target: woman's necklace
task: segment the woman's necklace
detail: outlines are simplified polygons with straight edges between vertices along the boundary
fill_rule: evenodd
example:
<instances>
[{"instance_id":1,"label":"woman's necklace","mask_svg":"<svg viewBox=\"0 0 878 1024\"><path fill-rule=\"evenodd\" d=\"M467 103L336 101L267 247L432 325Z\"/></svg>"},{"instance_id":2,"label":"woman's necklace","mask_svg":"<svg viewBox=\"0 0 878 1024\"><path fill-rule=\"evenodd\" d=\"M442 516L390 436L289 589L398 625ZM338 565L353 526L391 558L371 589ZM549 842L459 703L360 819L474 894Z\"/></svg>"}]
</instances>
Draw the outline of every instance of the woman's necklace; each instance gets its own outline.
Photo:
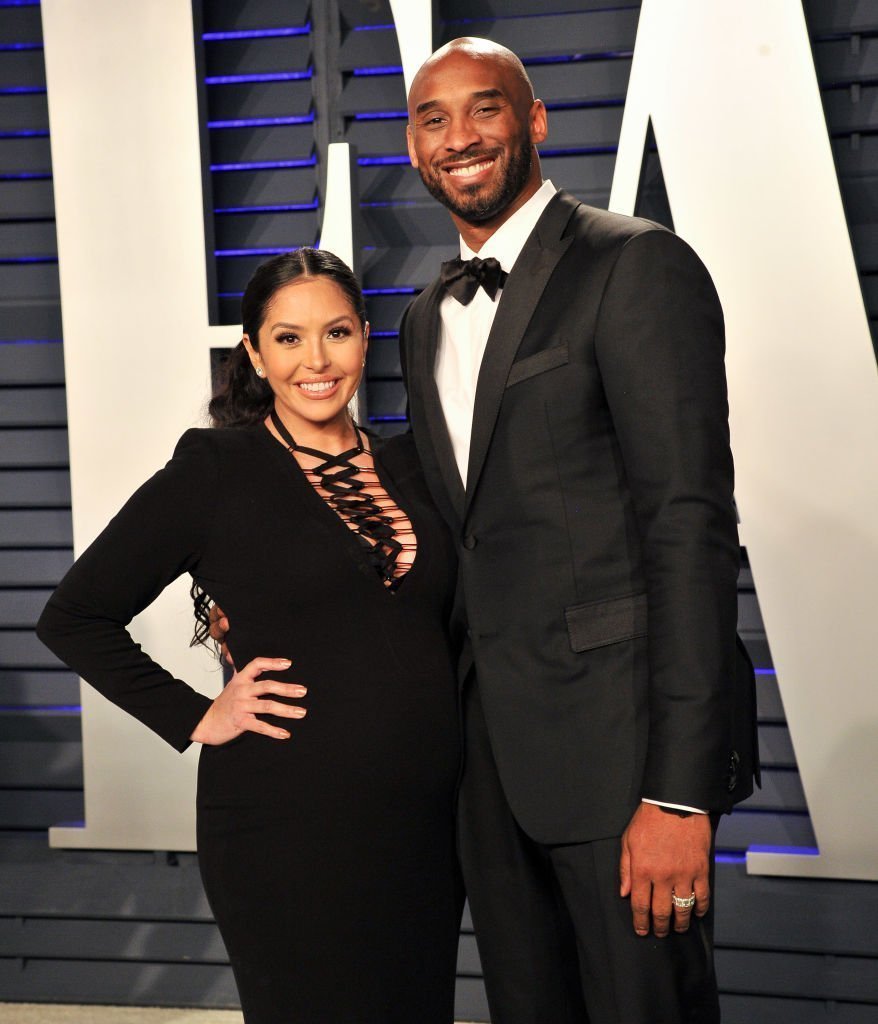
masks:
<instances>
[{"instance_id":1,"label":"woman's necklace","mask_svg":"<svg viewBox=\"0 0 878 1024\"><path fill-rule=\"evenodd\" d=\"M358 466L351 461L360 454L372 455L365 447L359 428L353 424L357 445L341 453L334 454L297 444L274 409L269 416L274 428L286 444L291 455L300 452L322 460L316 467L302 469L312 480L313 485L324 492L324 499L361 540L368 549L371 561L387 587L395 590L403 578L396 575L396 563L403 546L395 537L393 508L383 508L367 490L365 482L358 478L361 472L375 472L371 467Z\"/></svg>"}]
</instances>

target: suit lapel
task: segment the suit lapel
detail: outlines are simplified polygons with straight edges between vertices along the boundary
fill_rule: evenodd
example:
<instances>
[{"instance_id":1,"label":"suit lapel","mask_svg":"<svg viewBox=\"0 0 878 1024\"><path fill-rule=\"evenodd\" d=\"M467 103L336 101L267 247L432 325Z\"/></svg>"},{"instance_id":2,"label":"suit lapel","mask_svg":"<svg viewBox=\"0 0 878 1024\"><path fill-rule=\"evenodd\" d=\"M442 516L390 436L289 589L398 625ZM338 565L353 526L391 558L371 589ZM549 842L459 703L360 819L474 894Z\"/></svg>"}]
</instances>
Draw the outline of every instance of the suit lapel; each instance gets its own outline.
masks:
<instances>
[{"instance_id":1,"label":"suit lapel","mask_svg":"<svg viewBox=\"0 0 878 1024\"><path fill-rule=\"evenodd\" d=\"M576 199L562 192L550 201L509 274L489 336L479 374L475 400L465 504L468 508L476 489L495 426L510 369L534 311L556 265L572 241L572 236L562 237L563 231L575 209L580 205Z\"/></svg>"},{"instance_id":2,"label":"suit lapel","mask_svg":"<svg viewBox=\"0 0 878 1024\"><path fill-rule=\"evenodd\" d=\"M440 475L444 489L434 487L434 498L449 518L448 511L452 510L457 520L462 522L464 503L464 490L447 427L435 379L435 366L440 324L439 319L439 307L442 295L438 282L434 282L422 297L417 315L418 319L412 328L413 336L420 341L414 356L417 361L415 380L421 392L424 420L415 431L416 442L428 435L431 451L421 442L419 452L425 471ZM451 510L439 498L446 495L450 498ZM413 412L418 403L412 403Z\"/></svg>"}]
</instances>

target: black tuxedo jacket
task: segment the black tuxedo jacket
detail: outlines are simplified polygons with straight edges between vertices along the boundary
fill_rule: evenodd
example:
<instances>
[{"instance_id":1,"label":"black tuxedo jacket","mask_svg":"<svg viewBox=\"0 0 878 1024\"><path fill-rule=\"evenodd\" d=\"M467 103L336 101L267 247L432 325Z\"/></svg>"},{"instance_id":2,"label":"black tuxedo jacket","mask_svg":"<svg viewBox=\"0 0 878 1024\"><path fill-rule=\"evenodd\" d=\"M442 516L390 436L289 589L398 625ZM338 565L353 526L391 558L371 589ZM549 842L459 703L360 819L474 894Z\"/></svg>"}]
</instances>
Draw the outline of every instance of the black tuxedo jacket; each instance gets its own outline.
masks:
<instances>
[{"instance_id":1,"label":"black tuxedo jacket","mask_svg":"<svg viewBox=\"0 0 878 1024\"><path fill-rule=\"evenodd\" d=\"M434 499L460 542L457 620L465 637L462 673L474 664L498 770L510 805L524 830L543 843L580 842L621 833L642 796L721 812L751 792L755 760L752 668L736 655L736 584L739 556L728 431L722 312L710 277L688 245L658 225L589 208L562 191L551 200L507 278L478 378L466 490L457 469L434 378L442 289L433 283L410 306L401 325L401 354L415 440Z\"/></svg>"}]
</instances>

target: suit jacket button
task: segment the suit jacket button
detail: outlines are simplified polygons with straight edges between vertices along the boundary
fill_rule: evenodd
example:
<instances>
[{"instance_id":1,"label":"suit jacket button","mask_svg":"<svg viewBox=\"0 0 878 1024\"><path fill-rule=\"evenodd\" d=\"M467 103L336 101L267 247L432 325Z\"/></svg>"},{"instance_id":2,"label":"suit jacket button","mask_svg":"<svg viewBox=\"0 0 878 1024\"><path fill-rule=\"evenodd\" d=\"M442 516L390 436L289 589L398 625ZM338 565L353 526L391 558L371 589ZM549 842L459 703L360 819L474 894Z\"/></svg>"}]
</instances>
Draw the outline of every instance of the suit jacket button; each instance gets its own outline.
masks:
<instances>
[{"instance_id":1,"label":"suit jacket button","mask_svg":"<svg viewBox=\"0 0 878 1024\"><path fill-rule=\"evenodd\" d=\"M467 550L473 550L477 545L477 540L475 536L471 534L465 534L462 540L463 547Z\"/></svg>"}]
</instances>

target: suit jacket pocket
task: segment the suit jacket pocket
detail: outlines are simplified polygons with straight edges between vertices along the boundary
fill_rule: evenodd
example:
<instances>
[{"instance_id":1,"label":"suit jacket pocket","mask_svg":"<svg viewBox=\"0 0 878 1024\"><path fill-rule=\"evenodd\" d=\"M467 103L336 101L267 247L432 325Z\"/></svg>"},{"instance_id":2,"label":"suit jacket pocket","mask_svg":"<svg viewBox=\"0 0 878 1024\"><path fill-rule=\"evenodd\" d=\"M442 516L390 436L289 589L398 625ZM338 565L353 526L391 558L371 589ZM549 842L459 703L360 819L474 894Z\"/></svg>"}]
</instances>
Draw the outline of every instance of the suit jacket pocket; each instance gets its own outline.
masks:
<instances>
[{"instance_id":1,"label":"suit jacket pocket","mask_svg":"<svg viewBox=\"0 0 878 1024\"><path fill-rule=\"evenodd\" d=\"M574 652L582 652L647 635L647 602L646 593L621 597L571 606L564 610L571 648Z\"/></svg>"},{"instance_id":2,"label":"suit jacket pocket","mask_svg":"<svg viewBox=\"0 0 878 1024\"><path fill-rule=\"evenodd\" d=\"M568 364L568 348L567 343L537 352L516 362L512 366L506 384L507 388L519 383L524 380L541 373Z\"/></svg>"}]
</instances>

